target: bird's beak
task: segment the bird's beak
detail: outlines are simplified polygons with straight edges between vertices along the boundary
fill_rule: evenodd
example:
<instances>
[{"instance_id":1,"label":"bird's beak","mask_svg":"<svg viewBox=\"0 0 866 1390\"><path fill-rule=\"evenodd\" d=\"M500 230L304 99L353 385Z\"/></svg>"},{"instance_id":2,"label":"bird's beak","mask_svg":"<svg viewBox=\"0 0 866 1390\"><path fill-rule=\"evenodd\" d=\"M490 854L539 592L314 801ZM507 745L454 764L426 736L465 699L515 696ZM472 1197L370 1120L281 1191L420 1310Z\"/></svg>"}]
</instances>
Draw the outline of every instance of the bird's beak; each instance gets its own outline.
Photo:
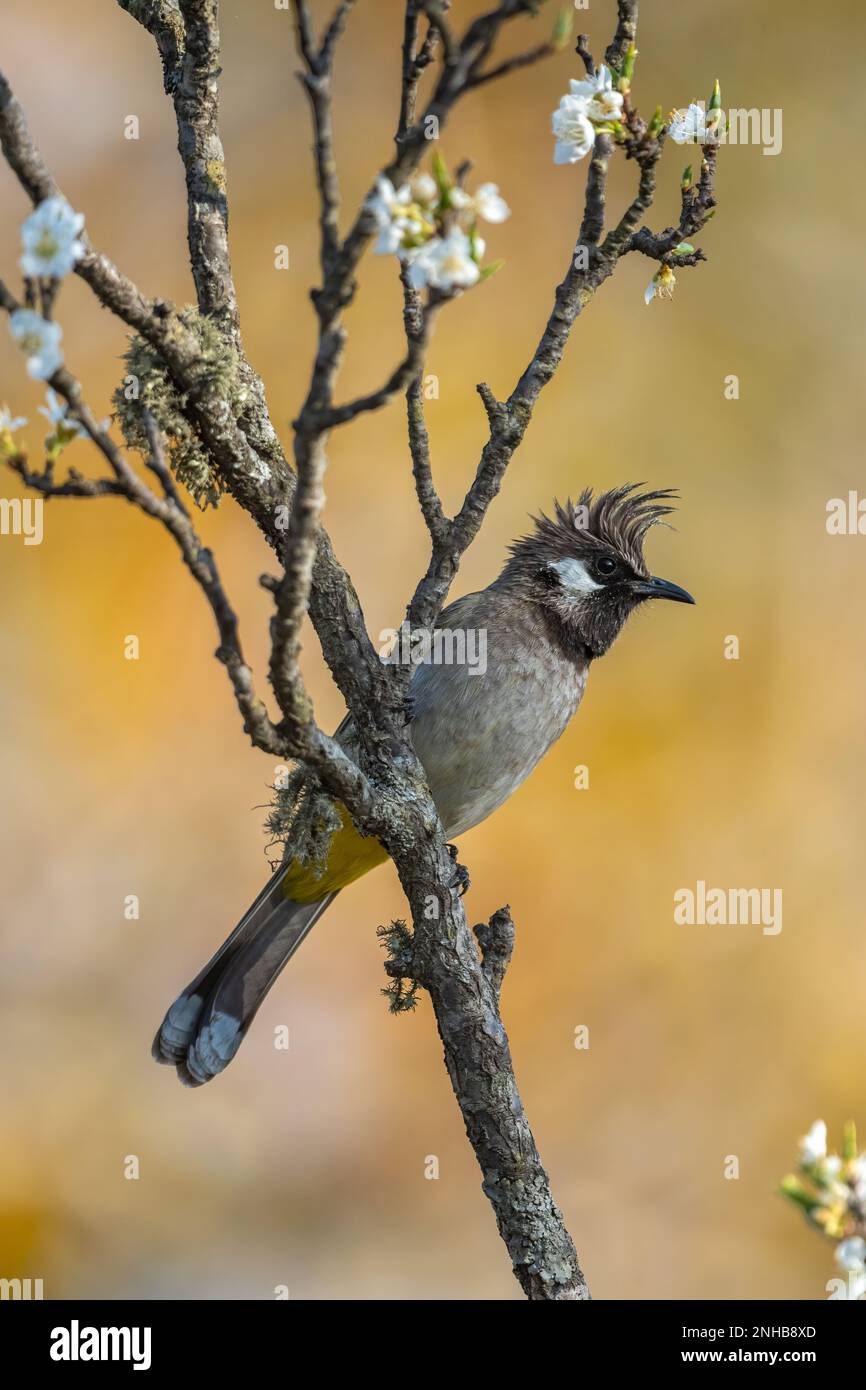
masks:
<instances>
[{"instance_id":1,"label":"bird's beak","mask_svg":"<svg viewBox=\"0 0 866 1390\"><path fill-rule=\"evenodd\" d=\"M645 598L666 599L682 603L695 604L695 599L685 589L674 583L658 577L651 577L650 579L635 586L636 592Z\"/></svg>"}]
</instances>

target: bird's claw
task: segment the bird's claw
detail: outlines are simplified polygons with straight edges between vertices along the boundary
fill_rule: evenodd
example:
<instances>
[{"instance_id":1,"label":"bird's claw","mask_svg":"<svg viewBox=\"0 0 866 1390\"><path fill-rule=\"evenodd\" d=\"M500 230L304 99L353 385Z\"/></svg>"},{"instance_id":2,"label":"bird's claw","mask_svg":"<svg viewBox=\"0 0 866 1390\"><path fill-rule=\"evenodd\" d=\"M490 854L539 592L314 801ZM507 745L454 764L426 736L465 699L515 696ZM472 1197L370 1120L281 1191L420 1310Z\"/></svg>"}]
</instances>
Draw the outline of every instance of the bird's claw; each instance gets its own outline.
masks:
<instances>
[{"instance_id":1,"label":"bird's claw","mask_svg":"<svg viewBox=\"0 0 866 1390\"><path fill-rule=\"evenodd\" d=\"M468 869L458 861L458 846L448 843L447 848L455 869L454 877L451 887L458 889L461 898L469 890L471 883Z\"/></svg>"}]
</instances>

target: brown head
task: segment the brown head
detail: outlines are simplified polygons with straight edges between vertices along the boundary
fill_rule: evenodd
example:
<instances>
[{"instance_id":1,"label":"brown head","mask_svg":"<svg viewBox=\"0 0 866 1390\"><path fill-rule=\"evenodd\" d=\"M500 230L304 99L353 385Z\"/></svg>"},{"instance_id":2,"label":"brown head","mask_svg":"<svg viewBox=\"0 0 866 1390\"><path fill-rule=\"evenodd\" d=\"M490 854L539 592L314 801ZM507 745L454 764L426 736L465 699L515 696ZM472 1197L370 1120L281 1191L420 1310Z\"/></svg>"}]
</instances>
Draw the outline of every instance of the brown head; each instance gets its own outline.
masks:
<instances>
[{"instance_id":1,"label":"brown head","mask_svg":"<svg viewBox=\"0 0 866 1390\"><path fill-rule=\"evenodd\" d=\"M587 488L575 504L569 499L563 507L556 501L554 517L534 517L535 532L512 543L511 555L496 585L513 589L536 604L559 642L570 651L592 658L605 654L633 609L649 599L660 598L694 604L693 597L677 585L650 575L642 550L647 531L673 513L677 493L667 489L640 493L639 485L628 484L594 496Z\"/></svg>"}]
</instances>

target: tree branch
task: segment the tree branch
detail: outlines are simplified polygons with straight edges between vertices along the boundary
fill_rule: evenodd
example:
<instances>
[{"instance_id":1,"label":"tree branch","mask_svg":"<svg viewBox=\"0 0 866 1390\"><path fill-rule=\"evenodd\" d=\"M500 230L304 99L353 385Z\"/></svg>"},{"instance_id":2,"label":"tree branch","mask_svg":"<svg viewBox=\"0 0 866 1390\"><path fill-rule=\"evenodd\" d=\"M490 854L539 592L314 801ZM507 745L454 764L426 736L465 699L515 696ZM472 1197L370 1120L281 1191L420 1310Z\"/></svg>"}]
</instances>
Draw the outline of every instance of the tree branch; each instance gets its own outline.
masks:
<instances>
[{"instance_id":1,"label":"tree branch","mask_svg":"<svg viewBox=\"0 0 866 1390\"><path fill-rule=\"evenodd\" d=\"M282 552L286 528L283 519L295 490L295 479L284 458L265 408L251 421L236 421L217 384L201 371L201 347L175 309L163 301L146 299L130 279L121 273L107 257L93 250L84 234L85 253L75 268L102 304L155 347L165 361L178 387L188 397L188 414L234 498L252 516L274 548ZM360 603L351 581L335 557L327 537L321 534L317 553L315 586L309 609L331 669L350 706L359 704L369 691L369 674L377 660L364 626ZM32 141L23 112L4 76L0 72L0 148L33 203L61 192Z\"/></svg>"},{"instance_id":2,"label":"tree branch","mask_svg":"<svg viewBox=\"0 0 866 1390\"><path fill-rule=\"evenodd\" d=\"M605 54L606 63L609 67L620 69L630 46L636 43L638 18L638 0L617 0L618 21L614 37Z\"/></svg>"},{"instance_id":3,"label":"tree branch","mask_svg":"<svg viewBox=\"0 0 866 1390\"><path fill-rule=\"evenodd\" d=\"M295 718L275 727L253 688L252 675L241 650L237 620L221 582L213 554L200 541L189 516L177 498L154 420L147 419L151 451L148 467L161 479L166 496L161 499L138 477L107 432L100 427L83 398L80 382L63 366L51 378L48 385L67 402L69 418L78 422L110 465L115 479L90 482L71 470L66 484L55 484L50 468L40 475L28 473L20 456L13 456L12 467L25 483L48 496L84 496L121 495L148 515L160 521L179 547L183 562L203 592L213 612L220 639L216 655L227 671L247 734L255 746L279 758L297 757L318 773L325 788L370 819L375 813L373 792L362 772L335 741L317 729L299 672L294 672ZM20 305L0 280L0 307L12 314Z\"/></svg>"},{"instance_id":4,"label":"tree branch","mask_svg":"<svg viewBox=\"0 0 866 1390\"><path fill-rule=\"evenodd\" d=\"M468 1136L483 1175L483 1190L493 1208L499 1232L508 1250L516 1277L528 1298L546 1301L582 1301L590 1296L573 1243L554 1200L517 1088L507 1036L499 1012L499 992L510 952L513 928L507 909L502 909L480 933L487 964L482 964L458 894L438 891L441 913L437 921L427 920L431 889L448 881L449 852L435 835L417 833L412 855L394 855L402 885L412 906L414 923L413 978L429 991L453 1089L461 1109Z\"/></svg>"},{"instance_id":5,"label":"tree branch","mask_svg":"<svg viewBox=\"0 0 866 1390\"><path fill-rule=\"evenodd\" d=\"M701 166L697 184L686 181L682 188L682 205L679 223L656 236L647 227L635 231L625 249L639 252L655 260L678 266L693 265L706 258L701 250L677 255L674 250L683 240L700 232L711 218L716 207L715 184L718 151L716 145L710 144L701 148Z\"/></svg>"},{"instance_id":6,"label":"tree branch","mask_svg":"<svg viewBox=\"0 0 866 1390\"><path fill-rule=\"evenodd\" d=\"M165 91L170 96L180 78L185 38L185 26L180 14L178 0L118 0L120 7L139 23L153 36L163 63L163 75Z\"/></svg>"},{"instance_id":7,"label":"tree branch","mask_svg":"<svg viewBox=\"0 0 866 1390\"><path fill-rule=\"evenodd\" d=\"M291 731L308 722L312 715L310 703L304 691L298 661L300 650L300 629L308 607L317 543L319 519L325 500L323 484L326 461L323 439L316 437L298 444L298 483L286 538L284 576L276 591L277 610L272 626L271 682L284 716L285 727Z\"/></svg>"},{"instance_id":8,"label":"tree branch","mask_svg":"<svg viewBox=\"0 0 866 1390\"><path fill-rule=\"evenodd\" d=\"M25 454L11 454L6 459L7 466L19 477L28 489L38 492L46 499L57 497L88 498L107 496L126 496L126 491L116 479L110 478L88 479L71 467L63 483L55 483L53 469L50 459L41 473L32 472L28 467Z\"/></svg>"},{"instance_id":9,"label":"tree branch","mask_svg":"<svg viewBox=\"0 0 866 1390\"><path fill-rule=\"evenodd\" d=\"M296 477L289 467L270 420L262 384L244 356L236 313L224 317L239 358L239 370L252 405L236 423L226 406L196 375L199 347L171 306L144 304L138 313L128 281L121 296L110 297L103 277L91 283L100 300L156 347L166 362L179 389L188 395L190 418L232 495L252 516L280 556L285 548L286 519L295 493ZM179 145L187 175L191 259L201 312L210 312L221 282L225 290L227 304L234 303L224 217L202 217L197 199L199 147L207 151L209 138L218 143L216 87L211 93L210 66L217 67L219 47L215 6L197 2L185 8L186 23L195 31L188 86L181 92L178 80L165 84L175 99ZM330 668L351 709L367 694L377 659L367 636L360 604L350 579L336 557L326 533L320 528L309 611ZM329 72L334 48L351 4L344 0L337 8L315 62ZM152 6L137 1L124 7L152 33L156 33ZM314 48L306 5L301 13L301 40L310 56ZM208 255L208 228L215 238L219 274L214 282ZM183 55L186 40L184 22L178 11L178 52ZM344 656L332 638L342 631Z\"/></svg>"},{"instance_id":10,"label":"tree branch","mask_svg":"<svg viewBox=\"0 0 866 1390\"><path fill-rule=\"evenodd\" d=\"M323 275L327 275L339 249L339 225L340 191L334 152L330 85L336 44L343 30L354 0L344 0L338 6L320 47L316 47L307 0L291 0L295 19L297 48L304 62L304 71L298 74L309 100L314 126L314 152L320 207L320 256Z\"/></svg>"},{"instance_id":11,"label":"tree branch","mask_svg":"<svg viewBox=\"0 0 866 1390\"><path fill-rule=\"evenodd\" d=\"M172 94L177 120L179 149L186 176L188 212L188 243L199 308L236 336L239 328L239 314L229 255L225 157L219 134L219 106L220 38L218 23L218 0L180 0L180 9L185 27L184 51L179 78L174 84Z\"/></svg>"},{"instance_id":12,"label":"tree branch","mask_svg":"<svg viewBox=\"0 0 866 1390\"><path fill-rule=\"evenodd\" d=\"M386 404L417 375L422 364L437 311L450 298L431 291L427 305L419 305L415 327L411 335L406 356L380 388L345 404L325 408L315 416L315 422L318 428L327 430L351 421L361 414L377 410Z\"/></svg>"},{"instance_id":13,"label":"tree branch","mask_svg":"<svg viewBox=\"0 0 866 1390\"><path fill-rule=\"evenodd\" d=\"M434 545L445 543L450 528L432 478L429 441L423 405L424 315L420 293L411 286L405 266L401 270L404 299L404 327L410 354L415 356L417 365L406 390L408 436L417 498L426 524Z\"/></svg>"},{"instance_id":14,"label":"tree branch","mask_svg":"<svg viewBox=\"0 0 866 1390\"><path fill-rule=\"evenodd\" d=\"M606 199L606 189L609 165L613 147L611 137L605 134L598 134L596 138L588 173L585 200L585 211L577 242L588 247L596 247L603 231Z\"/></svg>"},{"instance_id":15,"label":"tree branch","mask_svg":"<svg viewBox=\"0 0 866 1390\"><path fill-rule=\"evenodd\" d=\"M423 42L418 47L419 13L422 8L419 0L406 0L402 54L402 71L400 107L397 130L395 138L398 150L409 128L415 120L418 88L421 78L435 56L439 41L439 29L428 20L428 29Z\"/></svg>"}]
</instances>

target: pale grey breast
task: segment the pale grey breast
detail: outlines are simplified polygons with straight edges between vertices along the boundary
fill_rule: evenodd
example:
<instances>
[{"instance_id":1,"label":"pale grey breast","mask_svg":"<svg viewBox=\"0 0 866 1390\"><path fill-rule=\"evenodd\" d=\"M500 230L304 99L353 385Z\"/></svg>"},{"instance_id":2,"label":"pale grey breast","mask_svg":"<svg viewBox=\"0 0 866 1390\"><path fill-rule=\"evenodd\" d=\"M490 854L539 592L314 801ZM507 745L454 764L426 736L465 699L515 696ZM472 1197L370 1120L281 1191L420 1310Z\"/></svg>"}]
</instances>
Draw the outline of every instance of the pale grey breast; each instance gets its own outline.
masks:
<instances>
[{"instance_id":1,"label":"pale grey breast","mask_svg":"<svg viewBox=\"0 0 866 1390\"><path fill-rule=\"evenodd\" d=\"M417 667L411 686L414 708L412 739L425 768L441 819L449 837L459 835L486 818L512 794L564 730L579 705L586 682L588 662L576 662L551 643L527 601L493 589L459 599L440 618L439 626L486 633L486 671L474 674L470 665L427 664Z\"/></svg>"}]
</instances>

